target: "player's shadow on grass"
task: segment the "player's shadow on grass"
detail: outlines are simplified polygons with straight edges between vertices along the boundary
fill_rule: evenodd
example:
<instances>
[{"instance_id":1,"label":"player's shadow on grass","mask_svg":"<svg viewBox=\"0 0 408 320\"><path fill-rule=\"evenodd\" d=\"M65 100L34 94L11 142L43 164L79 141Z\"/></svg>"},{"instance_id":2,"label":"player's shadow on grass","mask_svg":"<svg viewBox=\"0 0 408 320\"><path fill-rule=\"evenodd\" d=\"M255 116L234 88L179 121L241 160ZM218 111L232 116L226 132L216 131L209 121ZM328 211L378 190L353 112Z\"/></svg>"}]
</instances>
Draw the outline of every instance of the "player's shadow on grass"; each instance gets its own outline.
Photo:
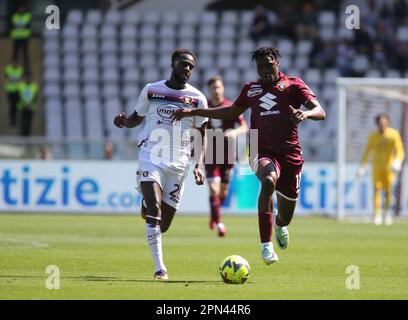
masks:
<instances>
[{"instance_id":1,"label":"player's shadow on grass","mask_svg":"<svg viewBox=\"0 0 408 320\"><path fill-rule=\"evenodd\" d=\"M116 282L114 281L121 282L136 282L147 283L156 282L167 283L180 283L184 284L197 283L218 283L221 281L209 280L168 280L160 281L152 279L125 279L116 277L94 276L85 276L83 277L68 277L68 278L81 280L86 281L97 281Z\"/></svg>"},{"instance_id":2,"label":"player's shadow on grass","mask_svg":"<svg viewBox=\"0 0 408 320\"><path fill-rule=\"evenodd\" d=\"M204 281L206 280L168 280L160 281L152 279L129 279L116 277L106 276L67 276L65 277L61 277L61 280L65 279L81 281L91 281L100 282L98 281L107 282L127 282L150 283L154 282L169 283L180 283L184 284L197 283L220 283L220 281L210 280ZM14 280L19 279L46 279L47 276L18 275L0 275L0 278L9 278Z\"/></svg>"}]
</instances>

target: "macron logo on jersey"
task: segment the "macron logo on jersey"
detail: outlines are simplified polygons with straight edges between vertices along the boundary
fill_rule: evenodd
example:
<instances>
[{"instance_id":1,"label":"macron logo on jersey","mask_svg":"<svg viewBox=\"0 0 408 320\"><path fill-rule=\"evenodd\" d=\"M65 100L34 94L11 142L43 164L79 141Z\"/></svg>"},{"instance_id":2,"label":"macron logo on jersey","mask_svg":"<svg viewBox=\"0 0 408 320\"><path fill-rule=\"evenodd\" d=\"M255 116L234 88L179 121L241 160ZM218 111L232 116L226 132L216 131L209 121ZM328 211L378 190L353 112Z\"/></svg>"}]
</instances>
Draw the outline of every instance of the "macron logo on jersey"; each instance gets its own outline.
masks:
<instances>
[{"instance_id":1,"label":"macron logo on jersey","mask_svg":"<svg viewBox=\"0 0 408 320\"><path fill-rule=\"evenodd\" d=\"M263 109L269 110L273 108L273 107L278 103L273 100L274 98L275 100L276 96L270 93L266 93L266 94L262 96L259 100L263 102L263 103L260 104L260 107L265 108Z\"/></svg>"}]
</instances>

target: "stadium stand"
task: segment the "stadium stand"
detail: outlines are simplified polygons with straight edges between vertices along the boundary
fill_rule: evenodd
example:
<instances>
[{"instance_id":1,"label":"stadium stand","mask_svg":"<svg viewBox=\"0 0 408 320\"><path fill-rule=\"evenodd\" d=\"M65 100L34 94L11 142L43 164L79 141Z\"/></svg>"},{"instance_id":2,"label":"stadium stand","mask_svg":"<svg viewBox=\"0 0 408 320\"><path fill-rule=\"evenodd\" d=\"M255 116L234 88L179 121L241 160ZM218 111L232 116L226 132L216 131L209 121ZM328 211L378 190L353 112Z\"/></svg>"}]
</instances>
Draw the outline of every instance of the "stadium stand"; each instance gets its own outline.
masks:
<instances>
[{"instance_id":1,"label":"stadium stand","mask_svg":"<svg viewBox=\"0 0 408 320\"><path fill-rule=\"evenodd\" d=\"M336 76L403 77L408 70L407 15L394 12L391 4L368 7L362 18L367 27L354 34L344 27L344 6L349 2L344 0L339 11L321 10L316 5L314 13L317 18L310 34L316 31L314 36L301 36L294 31L292 37L276 32L269 38L253 43L248 34L253 16L253 10L235 11L231 10L198 12L156 11L139 13L109 10L104 13L97 10L82 11L73 9L68 13L61 34L51 30L44 30L43 35L44 68L43 72L45 104L47 110L62 110L63 117L52 112L46 112L46 133L48 137L94 138L123 139L134 139L135 134L113 128L111 124L114 114L123 109L131 110L143 85L170 76L170 53L177 47L188 47L199 55L199 63L191 83L205 91L205 82L209 77L219 74L226 79L226 95L233 99L237 96L244 81L257 79L257 75L249 54L251 50L265 43L275 44L282 53L281 68L284 72L302 77L317 94L327 110L328 115L335 115L335 80ZM303 122L300 129L305 153L308 160L333 161L335 147L317 148L321 137L329 137L334 145L336 125L334 117L329 116L327 122L317 123ZM270 21L273 30L279 30L279 12L270 12ZM72 148L68 157L86 157L86 151L79 148ZM385 35L396 34L395 41ZM64 122L63 129L54 123ZM102 153L94 149L93 157ZM375 23L370 20L370 16L376 16ZM376 44L377 50L371 50Z\"/></svg>"}]
</instances>

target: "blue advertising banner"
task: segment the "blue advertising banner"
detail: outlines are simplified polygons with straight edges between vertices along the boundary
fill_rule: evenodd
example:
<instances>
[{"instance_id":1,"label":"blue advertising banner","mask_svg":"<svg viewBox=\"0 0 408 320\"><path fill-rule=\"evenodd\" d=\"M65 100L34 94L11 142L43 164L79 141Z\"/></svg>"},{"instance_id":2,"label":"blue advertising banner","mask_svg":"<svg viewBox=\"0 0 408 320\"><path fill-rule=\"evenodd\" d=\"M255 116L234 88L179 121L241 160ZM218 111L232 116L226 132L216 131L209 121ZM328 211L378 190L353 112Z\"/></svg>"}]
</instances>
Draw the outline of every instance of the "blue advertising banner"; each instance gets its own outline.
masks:
<instances>
[{"instance_id":1,"label":"blue advertising banner","mask_svg":"<svg viewBox=\"0 0 408 320\"><path fill-rule=\"evenodd\" d=\"M136 178L137 162L127 161L12 161L3 160L0 163L0 210L4 212L18 212L25 211L48 212L119 213L132 213L139 212L142 197L136 189ZM331 163L306 163L303 168L300 184L300 192L296 210L296 214L327 214L334 215L336 211L336 165ZM247 165L237 165L234 170L229 194L223 205L223 213L257 214L257 200L260 187L259 181ZM343 190L347 214L354 215L367 215L373 213L371 178L369 174L360 179L355 179L357 166L349 166L346 172L346 183ZM179 212L189 214L205 214L209 212L208 187L196 185L191 171L187 178ZM402 214L408 215L408 195L404 187L402 195ZM404 181L407 181L407 174L405 170Z\"/></svg>"}]
</instances>

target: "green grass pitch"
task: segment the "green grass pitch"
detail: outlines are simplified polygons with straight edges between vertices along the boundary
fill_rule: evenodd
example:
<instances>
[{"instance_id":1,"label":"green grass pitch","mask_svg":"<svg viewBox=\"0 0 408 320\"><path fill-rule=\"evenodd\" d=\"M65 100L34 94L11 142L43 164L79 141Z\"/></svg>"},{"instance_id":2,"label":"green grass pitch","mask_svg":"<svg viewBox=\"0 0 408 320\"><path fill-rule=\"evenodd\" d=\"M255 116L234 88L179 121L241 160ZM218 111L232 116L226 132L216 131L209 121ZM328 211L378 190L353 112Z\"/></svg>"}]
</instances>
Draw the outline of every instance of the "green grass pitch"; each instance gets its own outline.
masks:
<instances>
[{"instance_id":1,"label":"green grass pitch","mask_svg":"<svg viewBox=\"0 0 408 320\"><path fill-rule=\"evenodd\" d=\"M332 219L295 217L290 229L290 245L284 252L276 248L280 259L279 263L267 266L261 260L256 217L230 216L223 218L228 230L227 238L218 238L215 231L208 230L208 217L180 215L176 217L170 230L164 234L164 256L171 280L167 282L152 281L153 265L145 238L144 221L138 216L113 216L30 214L0 214L0 299L226 299L230 300L250 299L408 299L408 225L406 221L399 221L390 227L365 224L340 223ZM218 267L223 258L232 254L241 255L249 261L252 274L245 285L227 285L222 282L218 273ZM50 290L46 288L46 267L54 264L60 269L60 290ZM360 289L350 290L346 288L346 268L350 265L358 266L360 274Z\"/></svg>"}]
</instances>

